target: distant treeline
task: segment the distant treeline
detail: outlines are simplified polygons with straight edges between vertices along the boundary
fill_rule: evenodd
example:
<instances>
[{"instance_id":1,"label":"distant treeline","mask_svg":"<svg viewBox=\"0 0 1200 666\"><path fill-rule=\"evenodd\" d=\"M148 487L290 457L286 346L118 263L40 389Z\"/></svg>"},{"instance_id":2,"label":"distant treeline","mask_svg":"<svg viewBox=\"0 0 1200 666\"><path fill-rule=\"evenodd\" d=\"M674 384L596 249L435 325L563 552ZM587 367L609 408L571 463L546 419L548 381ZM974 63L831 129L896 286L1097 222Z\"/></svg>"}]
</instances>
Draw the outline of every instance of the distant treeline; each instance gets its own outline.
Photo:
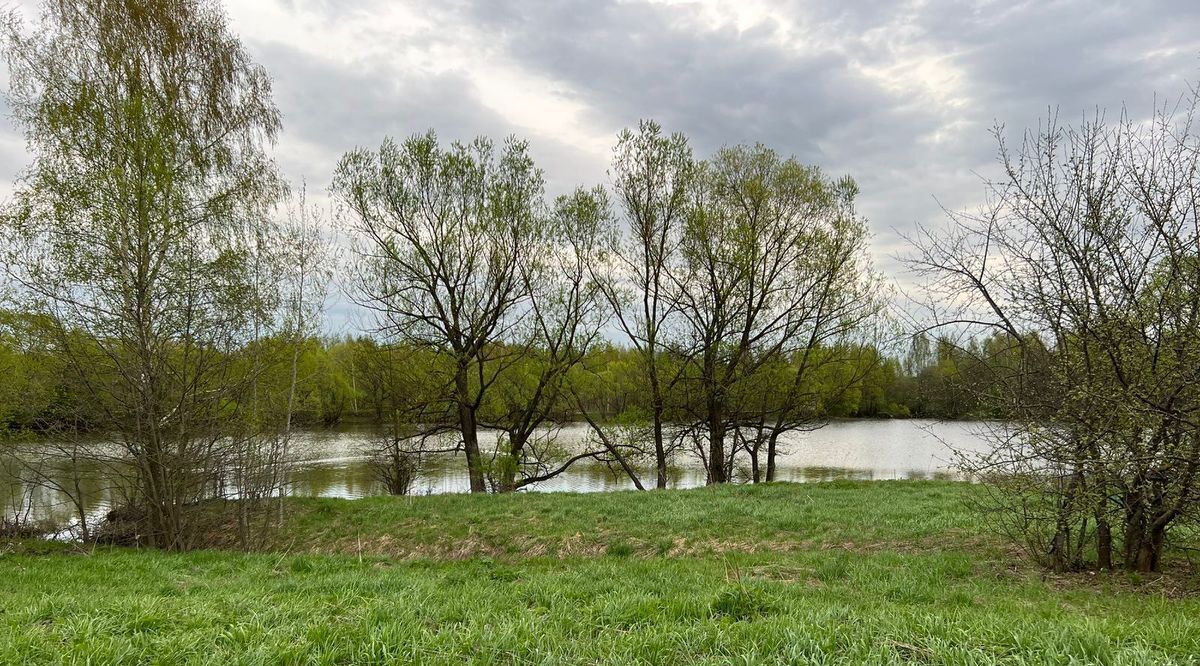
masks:
<instances>
[{"instance_id":1,"label":"distant treeline","mask_svg":"<svg viewBox=\"0 0 1200 666\"><path fill-rule=\"evenodd\" d=\"M1011 347L1000 337L964 346L946 339L921 337L904 354L885 354L872 345L821 348L814 353L837 359L806 378L805 393L813 398L812 418L1002 418L1005 406L983 396L990 362ZM370 336L310 337L300 345L292 423L309 427L326 427L346 423L388 425L415 405L431 401L440 389L436 384L449 359L416 347L381 343ZM87 430L90 424L105 422L64 364L69 361L57 354L32 317L0 312L0 403L0 423L8 433L49 434L66 428ZM652 397L640 367L641 357L635 350L611 344L600 344L573 371L582 406L562 404L554 420L581 420L583 410L606 422L641 422L651 408ZM259 400L282 401L288 394L294 343L278 336L256 342L255 356L262 367L256 373ZM500 390L489 393L479 415L482 423L502 421L506 392L520 392L536 371L527 364L504 369L498 382ZM789 374L766 369L755 379L756 392L766 395L784 393L780 380ZM687 413L687 381L679 381L679 389L669 396L667 417L683 420ZM800 359L792 358L774 364L795 367ZM666 363L681 361L665 353ZM283 414L287 406L280 404L276 412Z\"/></svg>"}]
</instances>

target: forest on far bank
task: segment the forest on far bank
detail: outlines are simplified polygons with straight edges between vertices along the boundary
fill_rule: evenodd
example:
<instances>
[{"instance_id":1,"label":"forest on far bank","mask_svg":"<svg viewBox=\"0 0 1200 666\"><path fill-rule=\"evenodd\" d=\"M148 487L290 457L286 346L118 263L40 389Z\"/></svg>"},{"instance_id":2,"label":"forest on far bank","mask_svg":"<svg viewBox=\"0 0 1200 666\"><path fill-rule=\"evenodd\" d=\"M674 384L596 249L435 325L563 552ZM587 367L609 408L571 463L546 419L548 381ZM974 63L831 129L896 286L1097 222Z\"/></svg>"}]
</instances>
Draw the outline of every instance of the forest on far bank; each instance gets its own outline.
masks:
<instances>
[{"instance_id":1,"label":"forest on far bank","mask_svg":"<svg viewBox=\"0 0 1200 666\"><path fill-rule=\"evenodd\" d=\"M978 419L1004 418L1006 411L1000 400L988 400L983 390L987 368L983 360L1013 353L1002 337L966 344L920 335L903 354L889 354L872 345L846 345L816 351L837 361L817 364L821 370L805 377L805 393L814 402L813 418L901 418ZM308 336L300 346L293 423L306 427L328 427L344 424L391 425L396 416L436 398L439 388L434 380L447 362L435 353L410 346L383 343L368 335ZM0 420L0 437L52 436L57 430L83 428L102 420L83 388L75 385L48 337L39 334L35 318L4 311L0 316ZM562 402L552 420L565 423L584 420L583 410L603 422L637 422L651 410L651 398L636 350L608 342L597 345L573 371L583 407ZM268 360L258 377L268 399L282 400L287 394L294 342L278 337L259 341ZM481 412L481 422L499 421L506 394L526 393L535 379L535 370L528 365L505 369ZM800 359L778 360L776 372L762 372L752 387L761 397L784 392L787 366L794 368ZM671 411L682 420L689 394L683 383L668 399ZM748 396L744 409L751 413L755 409Z\"/></svg>"}]
</instances>

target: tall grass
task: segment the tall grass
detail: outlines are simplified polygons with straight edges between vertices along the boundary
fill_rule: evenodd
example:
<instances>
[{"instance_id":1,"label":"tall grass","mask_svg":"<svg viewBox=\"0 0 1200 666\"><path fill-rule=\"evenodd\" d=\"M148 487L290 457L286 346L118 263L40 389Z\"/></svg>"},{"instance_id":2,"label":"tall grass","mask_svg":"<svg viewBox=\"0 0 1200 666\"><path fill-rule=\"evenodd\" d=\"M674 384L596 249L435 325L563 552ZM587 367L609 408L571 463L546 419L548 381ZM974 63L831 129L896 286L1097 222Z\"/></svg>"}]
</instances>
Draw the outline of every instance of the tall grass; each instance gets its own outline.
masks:
<instances>
[{"instance_id":1,"label":"tall grass","mask_svg":"<svg viewBox=\"0 0 1200 666\"><path fill-rule=\"evenodd\" d=\"M1169 597L1150 580L1135 588L1123 577L1102 575L1063 582L1012 562L1004 549L961 533L973 520L958 507L964 489L946 483L728 489L580 497L435 498L303 503L293 516L298 534L313 539L318 552L356 531L413 545L428 542L434 525L496 545L505 532L513 538L540 536L548 544L570 542L592 522L596 552L481 555L401 559L382 553L240 553L208 551L179 554L114 549L83 556L56 547L50 555L13 554L0 558L0 663L76 662L109 663L764 663L1123 664L1194 663L1200 652L1200 599ZM705 548L676 548L679 535L690 535Z\"/></svg>"}]
</instances>

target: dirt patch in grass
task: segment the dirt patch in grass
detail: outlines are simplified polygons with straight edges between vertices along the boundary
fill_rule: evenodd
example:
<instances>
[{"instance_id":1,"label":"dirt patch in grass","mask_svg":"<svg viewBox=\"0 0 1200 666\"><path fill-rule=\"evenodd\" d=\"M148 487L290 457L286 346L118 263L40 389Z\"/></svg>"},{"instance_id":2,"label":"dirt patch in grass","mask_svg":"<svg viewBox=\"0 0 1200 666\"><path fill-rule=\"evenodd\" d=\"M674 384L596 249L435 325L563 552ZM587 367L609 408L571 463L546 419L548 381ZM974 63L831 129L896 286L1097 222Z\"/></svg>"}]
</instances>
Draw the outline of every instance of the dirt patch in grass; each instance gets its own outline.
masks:
<instances>
[{"instance_id":1,"label":"dirt patch in grass","mask_svg":"<svg viewBox=\"0 0 1200 666\"><path fill-rule=\"evenodd\" d=\"M1192 562L1172 563L1172 569L1162 573L1142 574L1120 571L1085 571L1058 574L1036 569L1043 582L1058 591L1089 589L1106 593L1121 592L1130 592L1173 599L1182 599L1200 596L1200 572ZM1033 566L1026 566L1026 574Z\"/></svg>"},{"instance_id":2,"label":"dirt patch in grass","mask_svg":"<svg viewBox=\"0 0 1200 666\"><path fill-rule=\"evenodd\" d=\"M813 552L839 550L858 555L868 555L888 552L911 555L950 550L976 550L967 543L941 540L937 543L917 543L891 540L823 542L817 540L775 539L756 541L740 538L712 538L690 539L682 537L658 540L633 539L606 533L591 534L575 533L558 538L521 535L502 540L473 534L462 537L443 537L433 542L415 542L389 534L364 535L359 537L343 537L330 541L319 541L310 547L284 548L279 550L327 554L383 556L406 560L428 559L457 561L481 557L509 560L552 557L560 559L600 557L609 554L612 543L627 544L629 555L644 558L666 557L673 558L705 557L736 554Z\"/></svg>"}]
</instances>

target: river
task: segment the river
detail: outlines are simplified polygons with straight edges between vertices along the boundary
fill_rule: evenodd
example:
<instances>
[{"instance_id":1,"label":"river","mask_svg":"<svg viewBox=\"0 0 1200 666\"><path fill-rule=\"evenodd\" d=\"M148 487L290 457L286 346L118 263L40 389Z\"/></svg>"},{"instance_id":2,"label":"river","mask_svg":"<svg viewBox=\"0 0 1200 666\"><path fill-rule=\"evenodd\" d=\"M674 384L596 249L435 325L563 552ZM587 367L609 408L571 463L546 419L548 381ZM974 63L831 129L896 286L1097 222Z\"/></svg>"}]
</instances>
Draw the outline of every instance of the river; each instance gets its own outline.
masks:
<instances>
[{"instance_id":1,"label":"river","mask_svg":"<svg viewBox=\"0 0 1200 666\"><path fill-rule=\"evenodd\" d=\"M977 451L986 446L983 434L989 426L982 422L945 422L914 420L838 420L814 431L790 433L782 443L777 481L812 482L842 479L867 480L958 478L953 465L954 451ZM295 460L289 475L291 495L352 498L381 494L383 490L359 450L373 437L373 431L362 427L303 431L292 444ZM31 486L9 478L2 501L6 517L25 504L30 517L62 523L69 522L74 512L66 494L41 486ZM632 489L632 482L598 463L580 462L556 478L532 485L526 490L541 492L591 492ZM419 494L466 492L469 487L463 458L443 456L426 465L412 492ZM693 455L684 452L673 461L669 485L681 489L705 484L705 471ZM101 479L87 479L84 485L85 507L90 515L99 515L116 501L116 491ZM586 425L563 426L557 437L568 447L588 436ZM481 433L481 446L495 443L495 434ZM653 483L652 471L646 471L642 480L648 486ZM0 460L0 471L12 470L11 461ZM747 476L749 470L741 469L734 475Z\"/></svg>"}]
</instances>

